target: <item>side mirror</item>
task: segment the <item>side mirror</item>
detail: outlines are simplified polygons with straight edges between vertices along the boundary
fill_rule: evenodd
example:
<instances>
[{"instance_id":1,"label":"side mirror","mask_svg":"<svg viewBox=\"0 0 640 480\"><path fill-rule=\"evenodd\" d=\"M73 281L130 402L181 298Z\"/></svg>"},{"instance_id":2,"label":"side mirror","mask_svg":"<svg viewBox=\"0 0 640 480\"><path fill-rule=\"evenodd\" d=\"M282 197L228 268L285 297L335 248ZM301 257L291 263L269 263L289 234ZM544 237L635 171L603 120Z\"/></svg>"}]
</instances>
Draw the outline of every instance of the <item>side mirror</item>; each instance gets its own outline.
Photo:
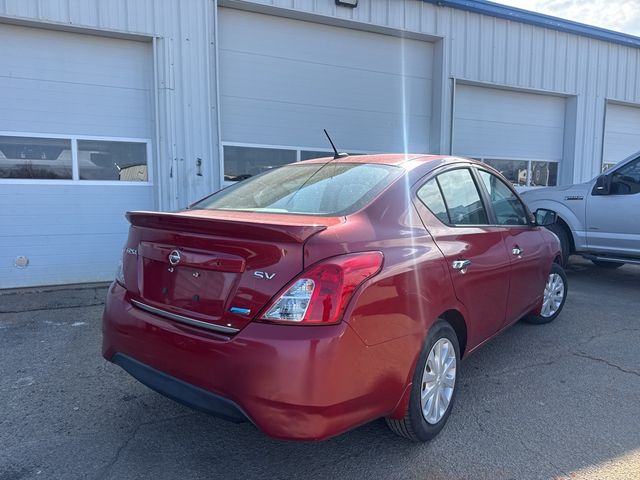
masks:
<instances>
[{"instance_id":1,"label":"side mirror","mask_svg":"<svg viewBox=\"0 0 640 480\"><path fill-rule=\"evenodd\" d=\"M542 208L538 208L534 213L535 219L535 224L539 226L547 226L557 222L557 215L554 211Z\"/></svg>"},{"instance_id":2,"label":"side mirror","mask_svg":"<svg viewBox=\"0 0 640 480\"><path fill-rule=\"evenodd\" d=\"M611 187L611 179L609 175L603 174L598 177L595 184L594 188L592 192L593 195L609 195Z\"/></svg>"}]
</instances>

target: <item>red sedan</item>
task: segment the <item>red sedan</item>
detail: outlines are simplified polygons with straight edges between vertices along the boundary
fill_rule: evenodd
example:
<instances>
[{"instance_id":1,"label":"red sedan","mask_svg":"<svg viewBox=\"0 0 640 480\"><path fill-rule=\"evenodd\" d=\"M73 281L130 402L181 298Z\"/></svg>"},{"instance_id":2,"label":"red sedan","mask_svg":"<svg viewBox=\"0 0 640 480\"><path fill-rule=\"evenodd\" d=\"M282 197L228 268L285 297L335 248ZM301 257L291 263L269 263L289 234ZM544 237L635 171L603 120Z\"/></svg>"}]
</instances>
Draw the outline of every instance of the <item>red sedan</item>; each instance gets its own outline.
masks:
<instances>
[{"instance_id":1,"label":"red sedan","mask_svg":"<svg viewBox=\"0 0 640 480\"><path fill-rule=\"evenodd\" d=\"M103 355L152 389L189 406L235 422L249 421L272 437L306 440L327 438L383 416L393 431L415 441L433 439L446 423L455 398L460 361L492 337L522 318L534 323L546 323L558 317L566 299L567 287L558 238L541 226L555 221L553 212L538 210L534 218L505 179L488 166L468 159L438 156L378 155L318 159L279 167L229 187L178 213L129 212L131 226L118 277L109 290L103 321Z\"/></svg>"}]
</instances>

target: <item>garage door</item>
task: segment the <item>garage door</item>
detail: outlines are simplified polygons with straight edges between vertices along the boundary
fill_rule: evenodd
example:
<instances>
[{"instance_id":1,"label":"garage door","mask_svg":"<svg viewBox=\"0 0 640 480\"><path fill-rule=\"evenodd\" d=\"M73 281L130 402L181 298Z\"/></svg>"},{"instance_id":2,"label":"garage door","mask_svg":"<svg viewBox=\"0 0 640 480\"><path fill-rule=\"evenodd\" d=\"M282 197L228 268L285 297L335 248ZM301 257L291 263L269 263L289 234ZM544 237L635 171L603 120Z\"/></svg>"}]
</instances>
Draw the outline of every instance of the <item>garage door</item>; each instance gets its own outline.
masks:
<instances>
[{"instance_id":1,"label":"garage door","mask_svg":"<svg viewBox=\"0 0 640 480\"><path fill-rule=\"evenodd\" d=\"M609 103L607 106L605 128L603 168L607 168L636 152L640 151L640 107L635 107Z\"/></svg>"},{"instance_id":2,"label":"garage door","mask_svg":"<svg viewBox=\"0 0 640 480\"><path fill-rule=\"evenodd\" d=\"M456 86L453 134L453 153L480 159L494 166L516 185L555 185L557 181L558 163L562 161L565 111L565 99L560 97L459 84Z\"/></svg>"},{"instance_id":3,"label":"garage door","mask_svg":"<svg viewBox=\"0 0 640 480\"><path fill-rule=\"evenodd\" d=\"M312 157L329 147L322 130L327 128L341 151L358 152L386 152L407 150L415 152L428 152L431 109L433 49L431 43L374 33L295 20L225 8L219 10L220 36L220 86L222 122L222 139L225 145L225 176L252 174L275 163ZM273 146L283 147L274 151Z\"/></svg>"},{"instance_id":4,"label":"garage door","mask_svg":"<svg viewBox=\"0 0 640 480\"><path fill-rule=\"evenodd\" d=\"M111 280L128 230L124 214L128 209L153 209L152 187L149 181L152 125L151 93L152 77L151 49L148 43L0 24L0 184L0 288Z\"/></svg>"}]
</instances>

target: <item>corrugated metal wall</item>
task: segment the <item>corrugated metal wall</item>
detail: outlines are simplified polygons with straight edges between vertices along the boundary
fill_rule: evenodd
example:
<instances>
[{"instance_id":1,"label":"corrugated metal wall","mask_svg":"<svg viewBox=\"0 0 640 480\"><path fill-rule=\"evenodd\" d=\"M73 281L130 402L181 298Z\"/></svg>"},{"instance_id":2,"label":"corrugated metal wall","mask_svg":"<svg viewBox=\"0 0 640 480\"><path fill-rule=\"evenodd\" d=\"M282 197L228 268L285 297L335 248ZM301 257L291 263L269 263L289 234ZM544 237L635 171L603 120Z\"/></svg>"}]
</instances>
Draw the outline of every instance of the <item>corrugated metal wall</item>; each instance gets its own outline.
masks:
<instances>
[{"instance_id":1,"label":"corrugated metal wall","mask_svg":"<svg viewBox=\"0 0 640 480\"><path fill-rule=\"evenodd\" d=\"M215 70L213 66L215 33L213 29L216 3L210 0L0 0L0 16L39 22L50 22L63 26L83 27L93 29L134 33L156 38L155 59L157 83L157 138L155 144L155 178L158 208L169 210L183 207L192 201L210 192L219 185L220 178L215 97ZM199 171L196 162L199 157L203 163Z\"/></svg>"},{"instance_id":2,"label":"corrugated metal wall","mask_svg":"<svg viewBox=\"0 0 640 480\"><path fill-rule=\"evenodd\" d=\"M285 12L300 12L423 34L445 37L443 67L445 76L518 88L544 90L576 96L576 121L575 144L565 146L565 163L574 163L573 168L573 181L585 180L599 173L602 160L603 127L606 99L640 104L640 49L633 48L594 39L451 8L438 6L418 0L360 0L356 9L336 6L334 0L221 0L220 4L242 6L249 4L281 8ZM450 104L451 82L445 82L445 105ZM445 108L441 119L447 126L451 120L451 110Z\"/></svg>"},{"instance_id":3,"label":"corrugated metal wall","mask_svg":"<svg viewBox=\"0 0 640 480\"><path fill-rule=\"evenodd\" d=\"M360 0L356 9L335 6L334 0L219 0L222 5L247 8L276 7L275 13L297 16L306 14L331 21L335 19L358 22L369 26L384 27L444 38L443 76L520 88L545 90L576 96L576 121L575 144L565 146L565 162L575 160L572 177L576 181L591 177L599 171L602 159L603 126L606 99L640 104L640 49L633 48L526 24L435 5L417 0ZM219 172L214 57L214 32L215 0L0 0L0 15L100 29L110 29L157 36L156 64L158 69L158 132L157 173L159 180L158 207L168 209L182 206L219 185ZM451 94L451 82L444 81L443 105L448 105ZM447 126L451 120L451 109L444 108L439 119ZM197 157L203 160L202 176L197 175ZM443 143L440 150L445 151L449 146Z\"/></svg>"}]
</instances>

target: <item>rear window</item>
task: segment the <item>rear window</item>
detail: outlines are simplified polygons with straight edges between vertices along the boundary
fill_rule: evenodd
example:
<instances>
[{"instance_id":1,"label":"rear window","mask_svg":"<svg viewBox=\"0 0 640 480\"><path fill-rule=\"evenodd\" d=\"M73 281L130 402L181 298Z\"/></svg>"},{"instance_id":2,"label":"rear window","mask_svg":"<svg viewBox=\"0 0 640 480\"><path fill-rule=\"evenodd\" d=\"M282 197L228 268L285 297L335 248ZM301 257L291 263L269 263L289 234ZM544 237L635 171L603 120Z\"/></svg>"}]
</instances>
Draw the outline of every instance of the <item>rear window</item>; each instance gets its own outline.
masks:
<instances>
[{"instance_id":1,"label":"rear window","mask_svg":"<svg viewBox=\"0 0 640 480\"><path fill-rule=\"evenodd\" d=\"M386 165L338 162L323 164L292 164L277 168L257 176L247 179L204 199L191 207L195 209L228 210L237 211L254 211L272 213L285 213L332 216L347 215L360 209L366 205L403 173L403 168Z\"/></svg>"}]
</instances>

